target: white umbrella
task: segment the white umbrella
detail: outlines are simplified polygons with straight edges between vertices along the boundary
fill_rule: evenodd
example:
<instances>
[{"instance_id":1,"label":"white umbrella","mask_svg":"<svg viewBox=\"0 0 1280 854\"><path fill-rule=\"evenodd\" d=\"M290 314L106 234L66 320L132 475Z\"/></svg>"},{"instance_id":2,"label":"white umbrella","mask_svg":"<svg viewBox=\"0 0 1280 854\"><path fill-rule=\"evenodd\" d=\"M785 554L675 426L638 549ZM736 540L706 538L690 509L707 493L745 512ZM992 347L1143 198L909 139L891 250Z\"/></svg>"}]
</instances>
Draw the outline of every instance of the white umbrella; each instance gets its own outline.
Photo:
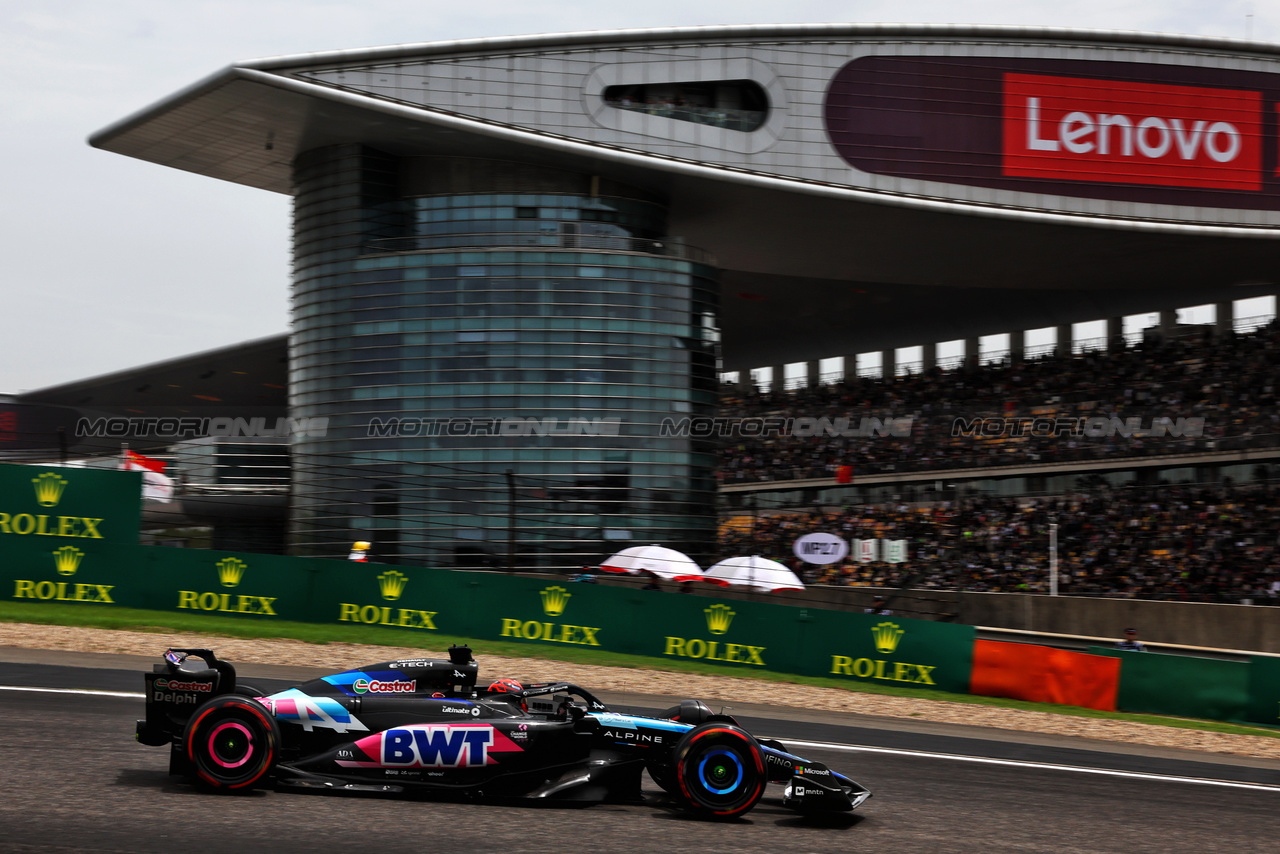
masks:
<instances>
[{"instance_id":1,"label":"white umbrella","mask_svg":"<svg viewBox=\"0 0 1280 854\"><path fill-rule=\"evenodd\" d=\"M662 579L679 582L699 580L703 579L702 571L695 561L679 551L656 545L629 547L617 553L601 564L601 569L608 572L637 574L643 572L648 572Z\"/></svg>"},{"instance_id":2,"label":"white umbrella","mask_svg":"<svg viewBox=\"0 0 1280 854\"><path fill-rule=\"evenodd\" d=\"M718 562L705 573L704 580L724 586L731 585L738 585L758 588L773 592L788 590L804 590L804 585L794 572L779 562L757 556L732 557Z\"/></svg>"}]
</instances>

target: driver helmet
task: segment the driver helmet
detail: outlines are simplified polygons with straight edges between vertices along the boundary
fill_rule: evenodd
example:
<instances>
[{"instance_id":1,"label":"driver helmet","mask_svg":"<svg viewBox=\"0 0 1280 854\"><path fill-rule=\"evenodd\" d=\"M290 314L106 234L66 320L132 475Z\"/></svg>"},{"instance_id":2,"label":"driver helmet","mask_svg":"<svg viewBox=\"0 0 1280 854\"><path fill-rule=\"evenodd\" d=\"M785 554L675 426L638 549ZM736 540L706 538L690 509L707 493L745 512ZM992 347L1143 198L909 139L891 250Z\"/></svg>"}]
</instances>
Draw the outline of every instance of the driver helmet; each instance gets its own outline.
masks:
<instances>
[{"instance_id":1,"label":"driver helmet","mask_svg":"<svg viewBox=\"0 0 1280 854\"><path fill-rule=\"evenodd\" d=\"M523 687L521 683L513 679L508 678L504 678L495 681L489 685L488 690L491 693L506 693L519 694L523 692Z\"/></svg>"}]
</instances>

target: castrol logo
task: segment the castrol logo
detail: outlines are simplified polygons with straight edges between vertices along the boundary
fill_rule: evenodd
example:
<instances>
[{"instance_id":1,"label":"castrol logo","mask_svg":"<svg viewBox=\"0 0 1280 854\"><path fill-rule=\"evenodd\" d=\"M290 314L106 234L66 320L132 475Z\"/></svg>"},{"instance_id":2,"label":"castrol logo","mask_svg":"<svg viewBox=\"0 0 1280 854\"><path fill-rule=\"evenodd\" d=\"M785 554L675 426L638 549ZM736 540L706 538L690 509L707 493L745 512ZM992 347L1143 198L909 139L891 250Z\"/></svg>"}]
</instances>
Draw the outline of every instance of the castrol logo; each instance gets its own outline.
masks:
<instances>
[{"instance_id":1,"label":"castrol logo","mask_svg":"<svg viewBox=\"0 0 1280 854\"><path fill-rule=\"evenodd\" d=\"M416 689L416 680L404 681L384 681L362 678L353 681L352 687L356 694L393 694L414 693Z\"/></svg>"},{"instance_id":2,"label":"castrol logo","mask_svg":"<svg viewBox=\"0 0 1280 854\"><path fill-rule=\"evenodd\" d=\"M162 691L211 693L213 687L212 683L202 682L184 682L162 678L156 680L154 684L155 688Z\"/></svg>"}]
</instances>

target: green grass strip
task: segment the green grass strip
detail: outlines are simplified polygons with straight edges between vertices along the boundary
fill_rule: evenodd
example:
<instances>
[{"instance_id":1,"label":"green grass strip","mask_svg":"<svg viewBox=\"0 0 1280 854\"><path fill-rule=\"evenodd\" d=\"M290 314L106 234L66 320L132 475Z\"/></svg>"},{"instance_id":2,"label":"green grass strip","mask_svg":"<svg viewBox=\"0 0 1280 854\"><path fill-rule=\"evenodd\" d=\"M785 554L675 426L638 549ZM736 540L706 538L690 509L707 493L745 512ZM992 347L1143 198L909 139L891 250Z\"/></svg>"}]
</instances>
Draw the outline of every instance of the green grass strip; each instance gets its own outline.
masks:
<instances>
[{"instance_id":1,"label":"green grass strip","mask_svg":"<svg viewBox=\"0 0 1280 854\"><path fill-rule=\"evenodd\" d=\"M83 605L42 604L0 601L0 622L24 623L146 632L158 634L189 633L251 639L290 639L314 644L343 643L445 650L451 643L469 643L477 653L501 657L530 658L584 664L745 678L770 682L837 689L851 692L1015 709L1086 718L1123 721L1230 734L1280 738L1280 729L1204 720L1102 711L1077 707L840 680L720 666L691 660L660 658L601 651L575 646L483 640L364 625L345 626L229 617ZM158 636L156 655L170 642ZM372 662L351 662L352 667Z\"/></svg>"}]
</instances>

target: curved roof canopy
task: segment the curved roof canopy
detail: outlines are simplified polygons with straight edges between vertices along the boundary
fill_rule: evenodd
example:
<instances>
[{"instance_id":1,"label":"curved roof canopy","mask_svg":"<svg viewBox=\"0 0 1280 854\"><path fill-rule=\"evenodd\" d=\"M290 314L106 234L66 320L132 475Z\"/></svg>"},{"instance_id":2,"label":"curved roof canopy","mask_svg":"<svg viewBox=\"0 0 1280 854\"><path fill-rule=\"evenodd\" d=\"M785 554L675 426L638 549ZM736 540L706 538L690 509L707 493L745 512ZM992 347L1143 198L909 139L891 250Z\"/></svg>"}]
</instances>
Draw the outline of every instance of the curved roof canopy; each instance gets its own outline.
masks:
<instances>
[{"instance_id":1,"label":"curved roof canopy","mask_svg":"<svg viewBox=\"0 0 1280 854\"><path fill-rule=\"evenodd\" d=\"M723 270L724 367L728 370L1244 297L1272 290L1280 192L1275 104L1280 101L1280 47L1244 41L1036 28L878 25L795 25L636 30L469 40L298 55L237 63L90 137L94 147L283 194L291 192L291 162L301 152L331 144L360 143L389 153L516 160L606 177L658 192L670 201L672 234L714 254ZM726 103L703 103L694 118L622 107L617 94L696 86L729 99L745 82L767 95L767 112L749 132L708 116Z\"/></svg>"}]
</instances>

